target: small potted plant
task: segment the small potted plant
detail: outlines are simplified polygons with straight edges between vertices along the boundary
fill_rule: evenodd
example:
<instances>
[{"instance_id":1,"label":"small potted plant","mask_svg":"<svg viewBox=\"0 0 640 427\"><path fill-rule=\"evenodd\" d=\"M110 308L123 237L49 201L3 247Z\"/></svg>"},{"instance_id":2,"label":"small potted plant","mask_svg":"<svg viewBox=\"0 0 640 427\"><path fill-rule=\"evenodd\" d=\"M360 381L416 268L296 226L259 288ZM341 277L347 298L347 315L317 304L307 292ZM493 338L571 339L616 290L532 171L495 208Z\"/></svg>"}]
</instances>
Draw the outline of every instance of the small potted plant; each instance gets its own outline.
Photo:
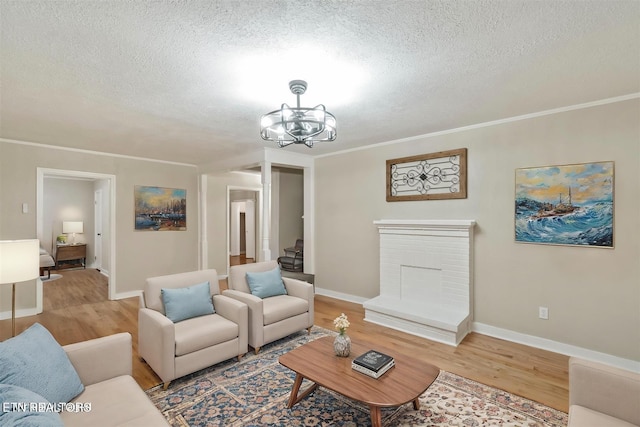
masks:
<instances>
[{"instance_id":1,"label":"small potted plant","mask_svg":"<svg viewBox=\"0 0 640 427\"><path fill-rule=\"evenodd\" d=\"M345 357L349 356L351 348L351 341L350 337L345 333L350 324L347 317L344 313L340 313L342 314L334 320L334 326L339 332L334 341L334 350L336 355L340 357Z\"/></svg>"}]
</instances>

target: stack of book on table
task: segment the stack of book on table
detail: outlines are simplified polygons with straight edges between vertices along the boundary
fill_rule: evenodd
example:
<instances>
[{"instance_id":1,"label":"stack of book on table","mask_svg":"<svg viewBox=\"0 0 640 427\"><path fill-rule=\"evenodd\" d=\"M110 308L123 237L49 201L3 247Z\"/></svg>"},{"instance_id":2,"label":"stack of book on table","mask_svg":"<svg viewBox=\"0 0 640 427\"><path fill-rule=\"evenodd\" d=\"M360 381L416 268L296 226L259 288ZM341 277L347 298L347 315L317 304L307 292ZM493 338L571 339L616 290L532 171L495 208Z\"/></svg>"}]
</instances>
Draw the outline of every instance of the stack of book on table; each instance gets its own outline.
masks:
<instances>
[{"instance_id":1,"label":"stack of book on table","mask_svg":"<svg viewBox=\"0 0 640 427\"><path fill-rule=\"evenodd\" d=\"M360 356L355 358L352 362L352 369L372 377L377 379L395 365L394 358L390 356L374 350L370 350Z\"/></svg>"}]
</instances>

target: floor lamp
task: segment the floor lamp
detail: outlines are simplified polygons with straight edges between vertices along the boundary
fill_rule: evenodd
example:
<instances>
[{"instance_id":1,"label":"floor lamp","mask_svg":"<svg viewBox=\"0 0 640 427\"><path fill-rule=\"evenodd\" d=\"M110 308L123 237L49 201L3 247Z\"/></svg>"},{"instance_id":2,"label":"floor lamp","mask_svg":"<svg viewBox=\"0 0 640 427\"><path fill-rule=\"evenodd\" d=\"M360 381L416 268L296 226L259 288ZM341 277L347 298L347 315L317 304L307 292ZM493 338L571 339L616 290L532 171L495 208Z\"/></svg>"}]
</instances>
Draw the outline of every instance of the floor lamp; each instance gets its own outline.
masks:
<instances>
[{"instance_id":1,"label":"floor lamp","mask_svg":"<svg viewBox=\"0 0 640 427\"><path fill-rule=\"evenodd\" d=\"M16 283L26 282L35 279L39 276L39 240L34 239L30 240L6 240L0 241L0 284L5 284L12 283L12 336L15 336L15 303Z\"/></svg>"}]
</instances>

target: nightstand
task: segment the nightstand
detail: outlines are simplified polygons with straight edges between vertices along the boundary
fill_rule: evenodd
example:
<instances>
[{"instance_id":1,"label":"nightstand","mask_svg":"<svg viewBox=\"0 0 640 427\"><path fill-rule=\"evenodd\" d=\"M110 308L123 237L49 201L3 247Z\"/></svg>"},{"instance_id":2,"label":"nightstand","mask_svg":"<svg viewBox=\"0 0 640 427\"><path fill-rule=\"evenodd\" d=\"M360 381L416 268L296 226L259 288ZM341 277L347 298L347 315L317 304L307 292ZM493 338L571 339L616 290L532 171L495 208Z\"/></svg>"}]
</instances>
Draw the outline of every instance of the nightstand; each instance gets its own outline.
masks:
<instances>
[{"instance_id":1,"label":"nightstand","mask_svg":"<svg viewBox=\"0 0 640 427\"><path fill-rule=\"evenodd\" d=\"M63 244L65 245L58 244L56 247L56 269L58 269L61 262L70 263L80 263L83 268L86 268L86 244Z\"/></svg>"}]
</instances>

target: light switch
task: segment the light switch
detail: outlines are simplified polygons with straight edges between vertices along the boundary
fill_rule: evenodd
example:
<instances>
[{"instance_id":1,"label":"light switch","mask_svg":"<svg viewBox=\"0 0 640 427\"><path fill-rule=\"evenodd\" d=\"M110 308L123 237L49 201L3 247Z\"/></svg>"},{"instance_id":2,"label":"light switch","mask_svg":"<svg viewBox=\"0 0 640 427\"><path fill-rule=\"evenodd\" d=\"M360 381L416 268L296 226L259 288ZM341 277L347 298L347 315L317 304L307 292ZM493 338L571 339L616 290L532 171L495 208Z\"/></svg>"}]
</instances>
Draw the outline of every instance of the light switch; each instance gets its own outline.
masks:
<instances>
[{"instance_id":1,"label":"light switch","mask_svg":"<svg viewBox=\"0 0 640 427\"><path fill-rule=\"evenodd\" d=\"M22 206L22 213L26 214L27 212L28 214L28 205L27 203L23 203Z\"/></svg>"}]
</instances>

